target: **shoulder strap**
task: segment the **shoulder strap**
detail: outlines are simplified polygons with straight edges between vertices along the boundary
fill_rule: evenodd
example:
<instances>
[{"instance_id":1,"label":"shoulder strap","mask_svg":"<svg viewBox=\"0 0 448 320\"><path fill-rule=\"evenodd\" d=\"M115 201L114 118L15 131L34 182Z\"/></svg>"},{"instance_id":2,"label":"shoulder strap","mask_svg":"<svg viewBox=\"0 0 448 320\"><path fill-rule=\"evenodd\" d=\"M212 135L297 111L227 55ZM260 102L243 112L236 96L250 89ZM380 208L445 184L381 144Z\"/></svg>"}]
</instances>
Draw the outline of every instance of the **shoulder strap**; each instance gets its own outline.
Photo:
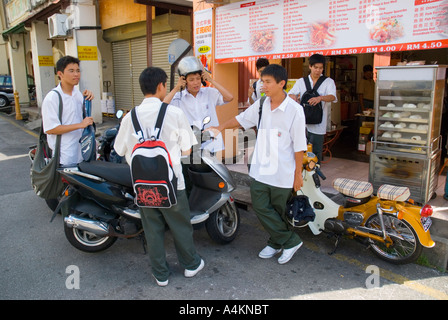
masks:
<instances>
[{"instance_id":1,"label":"shoulder strap","mask_svg":"<svg viewBox=\"0 0 448 320\"><path fill-rule=\"evenodd\" d=\"M163 102L160 108L160 109L156 123L155 127L156 139L158 140L160 136L160 134L162 127L165 115L167 110L168 104L164 102Z\"/></svg>"},{"instance_id":2,"label":"shoulder strap","mask_svg":"<svg viewBox=\"0 0 448 320\"><path fill-rule=\"evenodd\" d=\"M63 103L61 95L57 90L53 89L52 91L56 92L59 98L59 119L62 125L62 119L63 107ZM57 135L56 142L55 150L60 148L61 140L61 135Z\"/></svg>"},{"instance_id":3,"label":"shoulder strap","mask_svg":"<svg viewBox=\"0 0 448 320\"><path fill-rule=\"evenodd\" d=\"M62 119L63 105L62 98L60 94L57 90L53 89L52 91L56 92L59 98L59 119L61 122L62 125Z\"/></svg>"},{"instance_id":4,"label":"shoulder strap","mask_svg":"<svg viewBox=\"0 0 448 320\"><path fill-rule=\"evenodd\" d=\"M307 75L304 79L307 91L313 91L317 92L317 91L320 86L327 78L326 76L321 76L316 83L313 88L311 88L311 84Z\"/></svg>"},{"instance_id":5,"label":"shoulder strap","mask_svg":"<svg viewBox=\"0 0 448 320\"><path fill-rule=\"evenodd\" d=\"M313 89L313 90L317 92L317 91L321 84L325 81L327 77L325 76L321 76L316 83Z\"/></svg>"},{"instance_id":6,"label":"shoulder strap","mask_svg":"<svg viewBox=\"0 0 448 320\"><path fill-rule=\"evenodd\" d=\"M168 105L167 103L163 102L160 108L157 120L155 125L156 139L159 139L162 126L164 118ZM144 140L144 136L143 131L138 120L136 109L136 107L134 107L131 111L131 117L135 132L140 137L140 141Z\"/></svg>"},{"instance_id":7,"label":"shoulder strap","mask_svg":"<svg viewBox=\"0 0 448 320\"><path fill-rule=\"evenodd\" d=\"M306 89L307 91L311 91L312 90L310 81L309 80L309 76L307 76L303 78L305 83Z\"/></svg>"},{"instance_id":8,"label":"shoulder strap","mask_svg":"<svg viewBox=\"0 0 448 320\"><path fill-rule=\"evenodd\" d=\"M254 82L252 86L253 86L254 91L255 95L256 98L257 96L257 92L256 88L258 80Z\"/></svg>"},{"instance_id":9,"label":"shoulder strap","mask_svg":"<svg viewBox=\"0 0 448 320\"><path fill-rule=\"evenodd\" d=\"M131 118L133 125L135 131L137 135L137 136L141 137L139 139L140 142L143 142L144 139L143 132L140 126L137 116L136 111L136 107L134 107L131 111Z\"/></svg>"},{"instance_id":10,"label":"shoulder strap","mask_svg":"<svg viewBox=\"0 0 448 320\"><path fill-rule=\"evenodd\" d=\"M259 129L261 121L262 113L263 106L264 102L265 101L267 96L264 96L260 98L259 116L259 117L257 129Z\"/></svg>"},{"instance_id":11,"label":"shoulder strap","mask_svg":"<svg viewBox=\"0 0 448 320\"><path fill-rule=\"evenodd\" d=\"M63 102L60 94L57 90L53 89L52 91L56 92L59 98L59 119L62 125ZM55 148L54 153L55 156L59 157L61 140L61 135L57 135L56 138ZM45 135L43 125L43 121L42 119L40 135L39 139L43 141ZM56 160L59 162L59 159Z\"/></svg>"}]
</instances>

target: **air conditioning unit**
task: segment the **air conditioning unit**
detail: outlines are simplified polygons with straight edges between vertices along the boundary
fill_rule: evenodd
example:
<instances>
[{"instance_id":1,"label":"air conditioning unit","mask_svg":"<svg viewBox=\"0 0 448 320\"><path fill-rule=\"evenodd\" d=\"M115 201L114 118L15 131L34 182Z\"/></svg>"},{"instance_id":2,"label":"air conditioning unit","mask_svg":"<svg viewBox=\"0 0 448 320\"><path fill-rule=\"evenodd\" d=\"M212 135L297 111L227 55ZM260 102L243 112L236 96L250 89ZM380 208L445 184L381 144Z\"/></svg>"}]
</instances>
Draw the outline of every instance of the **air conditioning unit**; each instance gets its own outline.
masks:
<instances>
[{"instance_id":1,"label":"air conditioning unit","mask_svg":"<svg viewBox=\"0 0 448 320\"><path fill-rule=\"evenodd\" d=\"M67 15L63 14L54 14L48 18L49 35L51 39L58 38L66 38L67 36L67 32L66 21L68 17Z\"/></svg>"}]
</instances>

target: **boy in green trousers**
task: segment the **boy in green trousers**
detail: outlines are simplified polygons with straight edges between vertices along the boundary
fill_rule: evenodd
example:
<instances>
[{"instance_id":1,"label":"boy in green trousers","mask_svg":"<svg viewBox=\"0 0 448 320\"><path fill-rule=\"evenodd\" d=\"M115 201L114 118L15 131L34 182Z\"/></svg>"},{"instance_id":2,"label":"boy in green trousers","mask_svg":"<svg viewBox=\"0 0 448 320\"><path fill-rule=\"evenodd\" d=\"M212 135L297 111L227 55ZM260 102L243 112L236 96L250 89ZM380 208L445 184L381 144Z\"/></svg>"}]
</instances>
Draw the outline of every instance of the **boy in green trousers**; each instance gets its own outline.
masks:
<instances>
[{"instance_id":1,"label":"boy in green trousers","mask_svg":"<svg viewBox=\"0 0 448 320\"><path fill-rule=\"evenodd\" d=\"M263 104L261 117L259 113L260 100L257 101L244 112L217 127L210 129L216 134L226 129L242 126L247 129L255 126L259 129L249 174L252 179L250 187L251 191L252 205L261 224L270 236L266 247L259 253L259 257L265 259L270 258L284 250L277 263L283 264L289 261L302 244L302 240L296 233L289 229L285 216L286 204L292 190L297 191L303 186L302 170L303 154L307 147L305 131L305 119L303 108L288 96L284 90L288 79L286 70L279 65L272 64L266 67L260 75L263 82L263 90L267 97Z\"/></svg>"},{"instance_id":2,"label":"boy in green trousers","mask_svg":"<svg viewBox=\"0 0 448 320\"><path fill-rule=\"evenodd\" d=\"M196 139L185 115L180 108L168 105L160 134L160 138L165 144L170 154L174 172L177 178L177 204L169 208L140 208L143 227L148 246L149 255L154 278L159 286L167 286L170 272L166 259L164 241L166 226L167 224L172 234L179 262L185 269L184 273L185 277L194 277L204 266L204 262L196 252L193 239L193 230L190 220L190 211L185 189L185 184L182 172L181 155L190 155L192 145L197 143ZM147 67L141 74L139 80L142 91L145 97L141 105L137 106L136 111L143 130L149 136L154 127L163 100L166 95L166 85L167 75L162 69L154 67ZM130 112L123 119L114 144L115 151L122 156L126 156L127 163L131 163L131 157L134 146L138 143L138 138L135 133Z\"/></svg>"}]
</instances>

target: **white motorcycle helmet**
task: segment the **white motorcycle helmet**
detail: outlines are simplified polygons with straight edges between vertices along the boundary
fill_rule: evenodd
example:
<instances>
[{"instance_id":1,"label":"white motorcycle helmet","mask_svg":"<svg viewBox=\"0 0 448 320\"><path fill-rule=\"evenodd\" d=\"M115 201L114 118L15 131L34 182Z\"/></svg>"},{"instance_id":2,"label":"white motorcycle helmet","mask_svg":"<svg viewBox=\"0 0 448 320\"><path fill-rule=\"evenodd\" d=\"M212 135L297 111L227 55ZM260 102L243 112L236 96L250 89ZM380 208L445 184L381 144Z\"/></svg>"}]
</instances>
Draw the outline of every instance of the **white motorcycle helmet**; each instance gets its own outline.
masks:
<instances>
[{"instance_id":1,"label":"white motorcycle helmet","mask_svg":"<svg viewBox=\"0 0 448 320\"><path fill-rule=\"evenodd\" d=\"M202 73L203 69L203 67L201 63L196 57L192 56L188 56L183 58L182 59L178 65L178 72L180 76L184 76L185 77L189 74L198 72Z\"/></svg>"}]
</instances>

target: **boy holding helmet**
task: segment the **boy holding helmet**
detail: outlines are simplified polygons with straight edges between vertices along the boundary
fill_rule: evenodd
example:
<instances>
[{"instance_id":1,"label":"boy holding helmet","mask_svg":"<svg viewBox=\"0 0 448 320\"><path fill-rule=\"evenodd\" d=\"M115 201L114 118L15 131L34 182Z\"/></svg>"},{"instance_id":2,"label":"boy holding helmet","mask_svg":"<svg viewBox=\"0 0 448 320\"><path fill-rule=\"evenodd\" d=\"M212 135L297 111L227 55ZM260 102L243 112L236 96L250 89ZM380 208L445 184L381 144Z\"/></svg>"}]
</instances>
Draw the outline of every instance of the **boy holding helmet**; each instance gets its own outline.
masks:
<instances>
[{"instance_id":1,"label":"boy holding helmet","mask_svg":"<svg viewBox=\"0 0 448 320\"><path fill-rule=\"evenodd\" d=\"M180 77L177 84L164 100L165 102L178 107L182 109L188 118L190 124L202 129L202 121L206 116L210 116L211 120L206 127L219 125L218 117L216 111L216 107L229 102L233 100L233 95L219 83L211 78L210 74L203 70L203 66L196 57L190 56L184 58L179 62L178 69ZM205 142L202 147L208 150L213 154L224 149L223 139L221 135L214 140ZM204 80L210 83L215 87L203 87Z\"/></svg>"}]
</instances>

